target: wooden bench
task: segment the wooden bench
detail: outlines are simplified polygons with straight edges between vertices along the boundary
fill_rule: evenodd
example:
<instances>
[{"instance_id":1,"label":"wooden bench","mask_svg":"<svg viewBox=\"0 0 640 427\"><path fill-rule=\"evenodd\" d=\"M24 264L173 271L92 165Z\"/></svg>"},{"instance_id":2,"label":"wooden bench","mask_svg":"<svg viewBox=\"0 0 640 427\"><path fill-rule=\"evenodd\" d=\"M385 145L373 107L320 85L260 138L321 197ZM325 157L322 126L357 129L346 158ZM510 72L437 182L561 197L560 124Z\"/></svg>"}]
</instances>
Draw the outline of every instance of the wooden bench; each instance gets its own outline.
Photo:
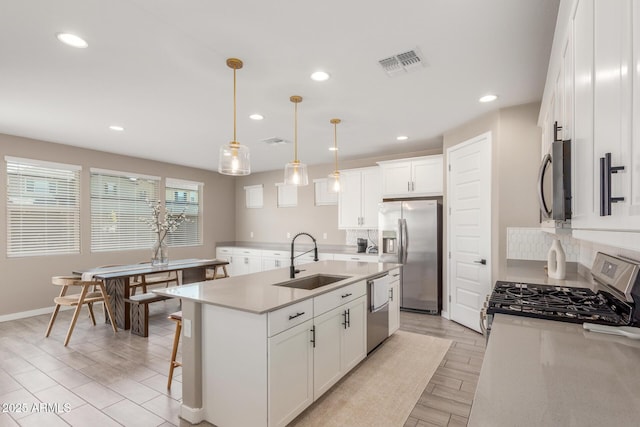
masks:
<instances>
[{"instance_id":1,"label":"wooden bench","mask_svg":"<svg viewBox=\"0 0 640 427\"><path fill-rule=\"evenodd\" d=\"M155 302L171 299L171 297L159 295L152 292L142 294L134 295L124 299L130 304L131 322L131 333L144 337L148 337L149 333L149 304Z\"/></svg>"}]
</instances>

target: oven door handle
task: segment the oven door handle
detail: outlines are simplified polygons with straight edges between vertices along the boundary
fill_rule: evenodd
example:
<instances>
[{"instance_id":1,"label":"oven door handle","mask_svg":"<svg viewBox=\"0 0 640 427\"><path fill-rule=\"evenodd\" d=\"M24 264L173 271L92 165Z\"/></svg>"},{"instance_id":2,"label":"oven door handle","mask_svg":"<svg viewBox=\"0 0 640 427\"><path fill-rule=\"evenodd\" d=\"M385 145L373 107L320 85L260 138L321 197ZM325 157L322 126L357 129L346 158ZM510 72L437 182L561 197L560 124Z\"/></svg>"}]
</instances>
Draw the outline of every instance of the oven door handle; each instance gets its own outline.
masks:
<instances>
[{"instance_id":1,"label":"oven door handle","mask_svg":"<svg viewBox=\"0 0 640 427\"><path fill-rule=\"evenodd\" d=\"M547 206L544 193L544 177L548 167L552 162L551 154L547 153L543 158L539 169L538 180L538 193L540 208L544 219L550 219L552 215L551 209Z\"/></svg>"}]
</instances>

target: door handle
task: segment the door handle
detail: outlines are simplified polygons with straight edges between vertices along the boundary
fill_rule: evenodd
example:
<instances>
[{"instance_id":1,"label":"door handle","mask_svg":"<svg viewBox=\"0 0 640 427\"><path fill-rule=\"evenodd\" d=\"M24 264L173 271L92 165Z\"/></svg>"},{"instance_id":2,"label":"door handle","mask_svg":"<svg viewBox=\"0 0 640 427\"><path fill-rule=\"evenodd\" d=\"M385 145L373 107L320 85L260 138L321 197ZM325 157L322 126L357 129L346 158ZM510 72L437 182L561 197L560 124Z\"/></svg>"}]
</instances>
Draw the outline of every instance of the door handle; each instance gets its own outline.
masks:
<instances>
[{"instance_id":1,"label":"door handle","mask_svg":"<svg viewBox=\"0 0 640 427\"><path fill-rule=\"evenodd\" d=\"M474 263L483 264L481 265L486 265L486 259L483 259L479 260L473 261Z\"/></svg>"}]
</instances>

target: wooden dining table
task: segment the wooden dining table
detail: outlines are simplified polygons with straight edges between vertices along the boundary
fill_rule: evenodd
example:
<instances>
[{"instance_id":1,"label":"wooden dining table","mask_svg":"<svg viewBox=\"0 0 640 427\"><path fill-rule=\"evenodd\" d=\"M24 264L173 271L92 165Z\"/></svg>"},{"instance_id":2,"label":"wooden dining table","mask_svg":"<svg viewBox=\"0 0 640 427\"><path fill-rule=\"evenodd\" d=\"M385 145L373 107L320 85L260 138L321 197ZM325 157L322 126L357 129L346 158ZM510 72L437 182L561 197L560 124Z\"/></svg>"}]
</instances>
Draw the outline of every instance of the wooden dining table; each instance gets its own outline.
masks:
<instances>
[{"instance_id":1,"label":"wooden dining table","mask_svg":"<svg viewBox=\"0 0 640 427\"><path fill-rule=\"evenodd\" d=\"M117 326L125 330L131 329L131 333L145 337L146 332L131 323L131 305L128 301L130 294L130 283L132 276L180 271L182 276L182 284L201 282L206 280L206 270L228 265L228 261L213 259L181 259L169 261L167 265L153 266L148 263L74 270L72 274L82 275L84 280L98 279L104 282L106 290L109 295ZM108 316L104 321L109 322Z\"/></svg>"}]
</instances>

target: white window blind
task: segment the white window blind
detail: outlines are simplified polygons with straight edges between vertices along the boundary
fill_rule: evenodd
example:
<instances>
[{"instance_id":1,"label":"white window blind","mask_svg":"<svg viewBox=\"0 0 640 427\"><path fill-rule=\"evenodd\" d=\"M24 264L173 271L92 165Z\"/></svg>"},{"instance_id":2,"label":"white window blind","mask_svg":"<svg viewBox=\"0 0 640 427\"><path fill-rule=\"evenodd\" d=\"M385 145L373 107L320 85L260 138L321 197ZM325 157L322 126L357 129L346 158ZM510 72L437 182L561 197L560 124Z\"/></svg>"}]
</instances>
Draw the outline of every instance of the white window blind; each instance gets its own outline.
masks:
<instances>
[{"instance_id":1,"label":"white window blind","mask_svg":"<svg viewBox=\"0 0 640 427\"><path fill-rule=\"evenodd\" d=\"M142 217L151 218L151 209L148 202L154 202L158 199L160 179L158 177L138 175L129 173L92 169L91 174L91 251L96 252L150 248L155 240L155 236L147 224L142 221Z\"/></svg>"},{"instance_id":2,"label":"white window blind","mask_svg":"<svg viewBox=\"0 0 640 427\"><path fill-rule=\"evenodd\" d=\"M81 167L77 166L46 162L34 160L5 157L7 174L7 256L12 257L58 254L74 254L80 252L80 175Z\"/></svg>"},{"instance_id":3,"label":"white window blind","mask_svg":"<svg viewBox=\"0 0 640 427\"><path fill-rule=\"evenodd\" d=\"M202 245L202 239L201 221L202 209L201 201L203 183L167 178L165 188L165 195L166 209L170 214L177 215L184 212L188 221L183 223L172 233L168 234L166 243L170 246L187 246Z\"/></svg>"}]
</instances>

